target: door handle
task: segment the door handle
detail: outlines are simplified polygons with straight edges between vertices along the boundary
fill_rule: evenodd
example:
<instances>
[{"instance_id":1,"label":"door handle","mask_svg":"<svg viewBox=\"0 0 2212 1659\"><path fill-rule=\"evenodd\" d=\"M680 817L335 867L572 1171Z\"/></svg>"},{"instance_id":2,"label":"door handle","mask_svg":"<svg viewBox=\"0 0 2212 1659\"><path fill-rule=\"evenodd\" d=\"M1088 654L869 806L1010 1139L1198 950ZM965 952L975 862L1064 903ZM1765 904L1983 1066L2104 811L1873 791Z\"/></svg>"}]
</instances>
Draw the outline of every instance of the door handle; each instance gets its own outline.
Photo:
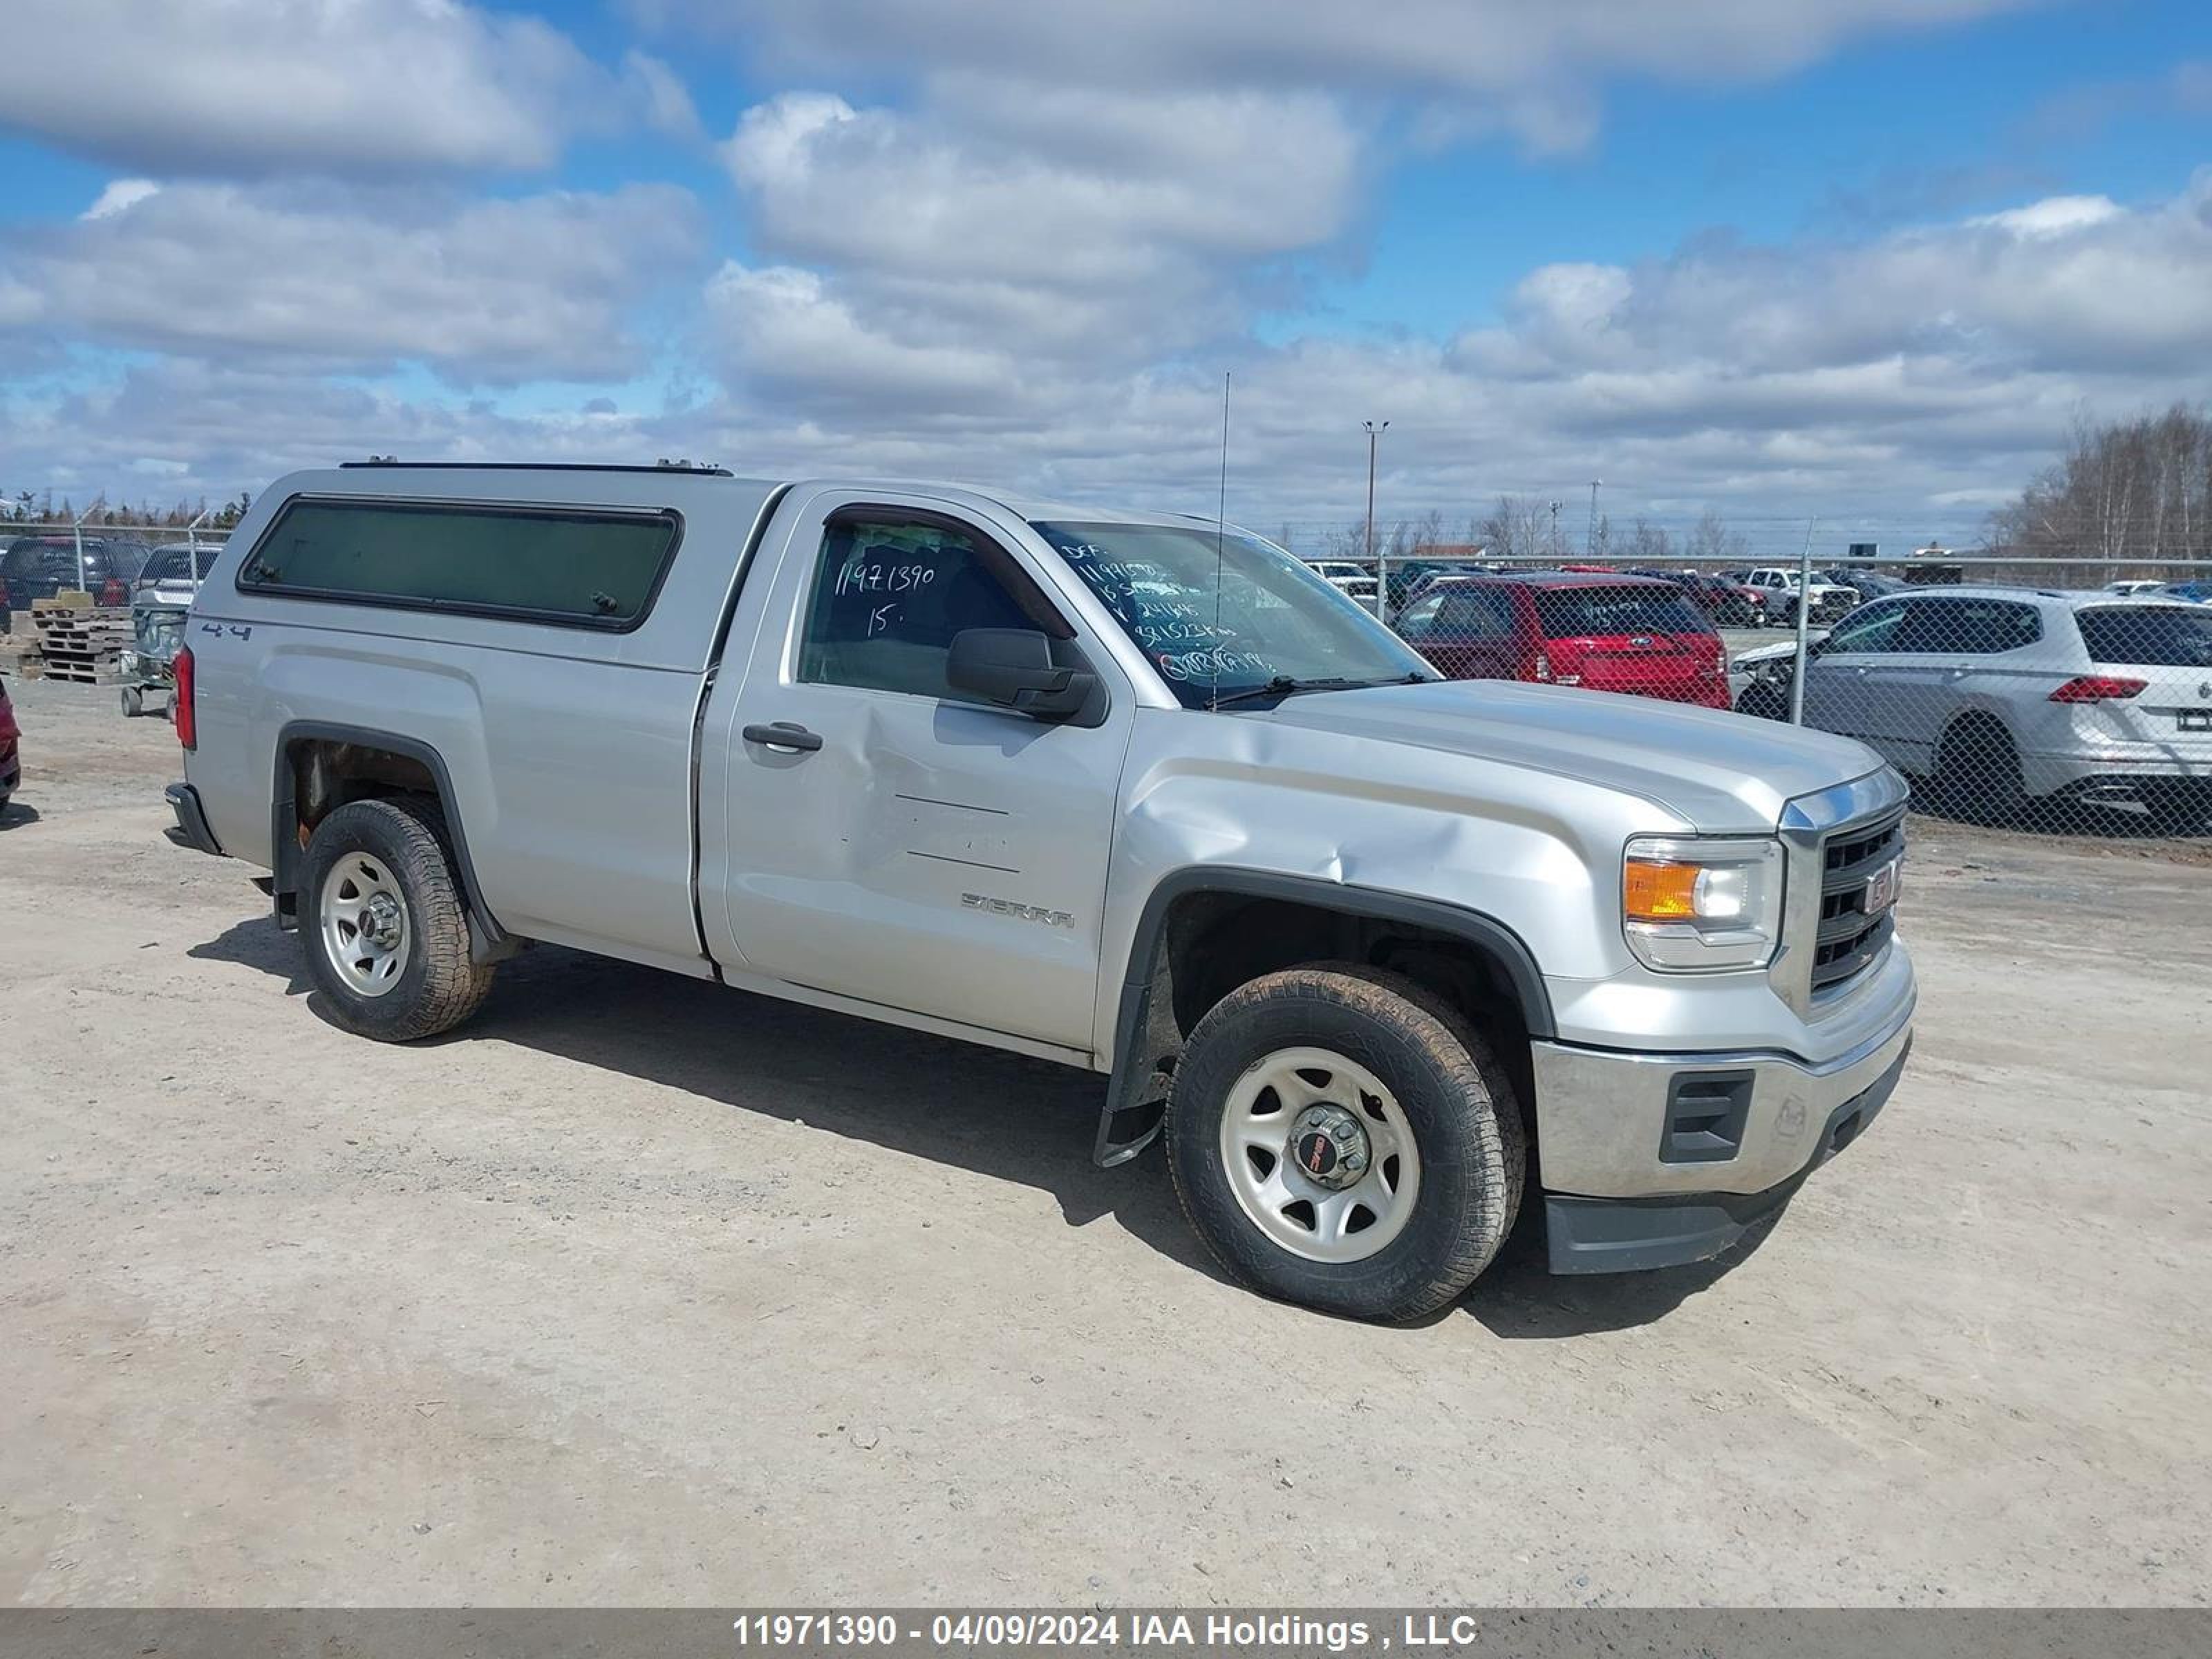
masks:
<instances>
[{"instance_id":1,"label":"door handle","mask_svg":"<svg viewBox=\"0 0 2212 1659\"><path fill-rule=\"evenodd\" d=\"M746 742L787 752L813 752L823 748L823 738L795 722L779 721L763 725L755 724L744 726L742 735Z\"/></svg>"}]
</instances>

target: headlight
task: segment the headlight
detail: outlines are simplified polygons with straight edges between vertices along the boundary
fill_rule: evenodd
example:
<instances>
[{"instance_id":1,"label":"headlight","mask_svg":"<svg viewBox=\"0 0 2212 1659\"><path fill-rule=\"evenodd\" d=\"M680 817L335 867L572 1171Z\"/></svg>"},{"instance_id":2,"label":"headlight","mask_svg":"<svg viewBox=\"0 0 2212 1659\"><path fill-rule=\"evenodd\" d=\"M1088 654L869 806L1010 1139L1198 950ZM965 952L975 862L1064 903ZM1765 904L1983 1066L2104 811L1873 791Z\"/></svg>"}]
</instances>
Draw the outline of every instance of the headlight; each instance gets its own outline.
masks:
<instances>
[{"instance_id":1,"label":"headlight","mask_svg":"<svg viewBox=\"0 0 2212 1659\"><path fill-rule=\"evenodd\" d=\"M1641 837L1628 843L1624 861L1622 905L1624 931L1628 946L1646 966L1666 972L1762 968L1771 963L1778 944L1783 907L1784 855L1780 843L1770 838L1719 839Z\"/></svg>"}]
</instances>

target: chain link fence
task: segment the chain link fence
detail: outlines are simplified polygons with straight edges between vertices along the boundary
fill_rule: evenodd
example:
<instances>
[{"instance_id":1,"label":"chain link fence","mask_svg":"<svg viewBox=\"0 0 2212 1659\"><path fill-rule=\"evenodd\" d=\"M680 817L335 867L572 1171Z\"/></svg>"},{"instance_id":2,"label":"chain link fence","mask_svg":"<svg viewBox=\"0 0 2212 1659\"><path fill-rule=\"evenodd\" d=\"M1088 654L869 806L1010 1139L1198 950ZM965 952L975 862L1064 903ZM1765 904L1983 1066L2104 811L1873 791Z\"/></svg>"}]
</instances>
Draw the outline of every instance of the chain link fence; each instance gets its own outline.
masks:
<instances>
[{"instance_id":1,"label":"chain link fence","mask_svg":"<svg viewBox=\"0 0 2212 1659\"><path fill-rule=\"evenodd\" d=\"M88 520L73 522L0 520L0 632L27 630L35 602L76 592L88 594L95 608L127 609L137 597L157 586L173 594L181 582L194 586L229 532L198 526L176 526L106 525Z\"/></svg>"},{"instance_id":2,"label":"chain link fence","mask_svg":"<svg viewBox=\"0 0 2212 1659\"><path fill-rule=\"evenodd\" d=\"M1559 564L1486 561L1476 549L1430 556L1418 549L1401 559L1313 561L1316 569L1383 619L1447 677L1531 681L1671 701L1850 736L1881 754L1911 780L1917 811L2022 835L2097 837L2212 851L2212 567L2140 560L2109 563L1954 554L1875 562L1638 567L1624 559L1590 558Z\"/></svg>"}]
</instances>

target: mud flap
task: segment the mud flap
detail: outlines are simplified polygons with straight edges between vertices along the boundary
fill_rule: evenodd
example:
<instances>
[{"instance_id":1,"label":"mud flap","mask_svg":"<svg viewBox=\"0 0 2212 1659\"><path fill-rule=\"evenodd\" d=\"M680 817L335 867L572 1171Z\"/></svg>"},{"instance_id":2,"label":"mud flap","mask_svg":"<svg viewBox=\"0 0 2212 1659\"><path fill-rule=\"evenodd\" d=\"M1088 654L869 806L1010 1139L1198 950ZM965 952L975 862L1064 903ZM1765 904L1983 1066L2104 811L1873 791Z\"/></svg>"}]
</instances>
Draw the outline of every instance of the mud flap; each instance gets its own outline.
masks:
<instances>
[{"instance_id":1,"label":"mud flap","mask_svg":"<svg viewBox=\"0 0 2212 1659\"><path fill-rule=\"evenodd\" d=\"M1164 1122L1165 1102L1162 1100L1118 1107L1110 1101L1101 1109L1093 1153L1094 1164L1102 1168L1114 1167L1136 1158L1159 1136Z\"/></svg>"}]
</instances>

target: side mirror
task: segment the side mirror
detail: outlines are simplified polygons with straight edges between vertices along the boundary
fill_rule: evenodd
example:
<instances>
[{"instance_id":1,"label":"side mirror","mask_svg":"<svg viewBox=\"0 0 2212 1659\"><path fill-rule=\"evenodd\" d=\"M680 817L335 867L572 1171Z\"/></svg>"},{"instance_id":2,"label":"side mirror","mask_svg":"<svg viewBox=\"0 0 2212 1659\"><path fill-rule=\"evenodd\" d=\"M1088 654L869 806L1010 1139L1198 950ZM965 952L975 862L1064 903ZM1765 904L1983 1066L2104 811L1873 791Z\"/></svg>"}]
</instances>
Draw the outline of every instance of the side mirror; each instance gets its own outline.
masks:
<instances>
[{"instance_id":1,"label":"side mirror","mask_svg":"<svg viewBox=\"0 0 2212 1659\"><path fill-rule=\"evenodd\" d=\"M1042 631L1020 629L968 629L953 635L945 671L949 684L1018 712L1044 720L1065 720L1081 712L1096 684L1096 676L1084 670L1054 664L1050 641Z\"/></svg>"}]
</instances>

